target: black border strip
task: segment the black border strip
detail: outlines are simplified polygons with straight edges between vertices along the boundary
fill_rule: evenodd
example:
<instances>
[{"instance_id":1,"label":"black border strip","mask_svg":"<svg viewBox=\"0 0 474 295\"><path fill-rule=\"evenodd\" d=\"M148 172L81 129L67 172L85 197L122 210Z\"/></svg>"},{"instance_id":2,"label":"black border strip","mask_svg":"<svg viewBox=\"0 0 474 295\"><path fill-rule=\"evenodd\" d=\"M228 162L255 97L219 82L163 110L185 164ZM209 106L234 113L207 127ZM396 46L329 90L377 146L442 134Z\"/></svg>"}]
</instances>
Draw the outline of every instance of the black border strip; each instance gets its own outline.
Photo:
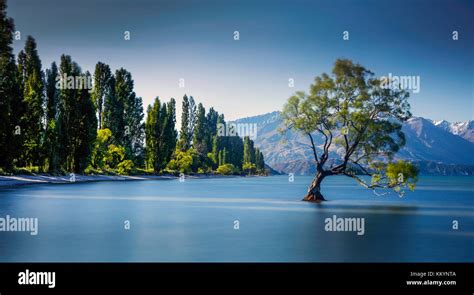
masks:
<instances>
[{"instance_id":1,"label":"black border strip","mask_svg":"<svg viewBox=\"0 0 474 295\"><path fill-rule=\"evenodd\" d=\"M182 291L187 290L194 292L214 290L222 294L238 290L252 294L256 287L266 291L281 291L292 287L290 294L296 294L300 291L306 293L323 294L317 290L345 291L352 295L356 291L369 291L387 292L397 290L403 294L474 294L474 263L321 263L2 263L0 267L0 295L19 294L68 294L75 290L90 294L99 289L122 291L127 289L140 290L150 290L150 293L170 293L164 290ZM40 272L55 272L56 287L51 289L44 285L18 285L18 274L26 270ZM456 285L444 286L407 286L407 280L427 280L436 281L456 281ZM412 272L423 273L433 272L435 276L422 278L411 276Z\"/></svg>"}]
</instances>

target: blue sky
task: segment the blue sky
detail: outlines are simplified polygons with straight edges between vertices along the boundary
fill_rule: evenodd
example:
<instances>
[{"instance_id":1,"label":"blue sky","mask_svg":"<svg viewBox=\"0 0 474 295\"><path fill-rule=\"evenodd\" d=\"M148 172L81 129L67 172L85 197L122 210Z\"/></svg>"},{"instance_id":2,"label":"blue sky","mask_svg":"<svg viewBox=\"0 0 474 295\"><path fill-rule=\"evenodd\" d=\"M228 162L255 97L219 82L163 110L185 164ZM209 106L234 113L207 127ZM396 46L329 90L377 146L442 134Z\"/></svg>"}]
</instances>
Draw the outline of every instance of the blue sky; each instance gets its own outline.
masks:
<instances>
[{"instance_id":1,"label":"blue sky","mask_svg":"<svg viewBox=\"0 0 474 295\"><path fill-rule=\"evenodd\" d=\"M61 54L68 54L85 69L92 72L97 61L108 63L113 70L123 67L132 73L137 94L148 104L157 96L164 100L175 97L179 104L184 93L192 96L207 107L213 106L229 120L279 110L290 95L297 90L307 90L316 75L330 71L336 58L349 58L371 70L377 75L397 75L420 76L421 88L419 93L410 95L413 115L440 120L461 121L474 119L473 93L474 83L474 1L420 1L376 1L368 0L310 1L244 0L236 1L84 0L79 1L53 0L9 0L8 14L15 19L16 29L22 33L22 40L14 43L16 53L22 48L27 35L32 35L37 41L44 68L49 67L52 61L58 61ZM459 31L459 40L452 41L453 30ZM288 78L294 78L295 88L288 88ZM124 40L124 31L131 31L131 40ZM344 41L342 37L345 30L349 31L349 41ZM178 82L183 77L186 88L178 88ZM234 41L234 31L239 31L240 40Z\"/></svg>"}]
</instances>

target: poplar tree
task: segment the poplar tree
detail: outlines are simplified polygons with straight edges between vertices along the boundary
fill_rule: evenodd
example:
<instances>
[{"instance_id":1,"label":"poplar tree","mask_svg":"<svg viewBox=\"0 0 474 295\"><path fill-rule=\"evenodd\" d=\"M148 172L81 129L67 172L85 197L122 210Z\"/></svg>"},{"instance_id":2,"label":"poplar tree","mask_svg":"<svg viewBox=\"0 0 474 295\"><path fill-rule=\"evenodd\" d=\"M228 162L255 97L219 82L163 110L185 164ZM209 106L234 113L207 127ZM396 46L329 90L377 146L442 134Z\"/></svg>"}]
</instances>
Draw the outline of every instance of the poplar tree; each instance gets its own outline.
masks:
<instances>
[{"instance_id":1,"label":"poplar tree","mask_svg":"<svg viewBox=\"0 0 474 295\"><path fill-rule=\"evenodd\" d=\"M177 132L175 127L176 119L176 102L174 98L171 98L169 102L166 105L166 118L164 126L164 153L163 151L165 165L170 161L176 146L177 140Z\"/></svg>"},{"instance_id":2,"label":"poplar tree","mask_svg":"<svg viewBox=\"0 0 474 295\"><path fill-rule=\"evenodd\" d=\"M67 171L72 171L73 166L72 162L73 158L71 152L74 148L73 143L74 133L75 129L74 122L76 110L76 89L70 89L64 85L67 81L61 80L59 94L59 112L57 121L59 149L58 156L62 167L61 168ZM73 77L78 74L78 66L72 60L70 56L62 55L60 61L59 72L61 77Z\"/></svg>"},{"instance_id":3,"label":"poplar tree","mask_svg":"<svg viewBox=\"0 0 474 295\"><path fill-rule=\"evenodd\" d=\"M21 113L21 102L17 71L12 46L14 30L14 23L12 19L7 17L6 12L7 5L5 0L0 0L0 123L0 167L9 170L13 168L13 159L17 156L20 151L20 142L18 137L21 133L19 117Z\"/></svg>"},{"instance_id":4,"label":"poplar tree","mask_svg":"<svg viewBox=\"0 0 474 295\"><path fill-rule=\"evenodd\" d=\"M216 135L217 131L217 122L219 114L215 111L213 107L212 106L206 116L206 139L205 137L207 149L206 153L211 152L213 151L214 139L214 135Z\"/></svg>"},{"instance_id":5,"label":"poplar tree","mask_svg":"<svg viewBox=\"0 0 474 295\"><path fill-rule=\"evenodd\" d=\"M145 127L146 137L146 158L147 168L152 169L156 173L160 172L163 167L163 161L161 153L161 149L163 129L163 117L162 119L163 112L161 109L161 103L158 96L156 97L154 103L148 107L147 111L147 115Z\"/></svg>"},{"instance_id":6,"label":"poplar tree","mask_svg":"<svg viewBox=\"0 0 474 295\"><path fill-rule=\"evenodd\" d=\"M187 151L190 147L189 136L189 100L187 96L188 95L184 95L182 103L181 124L180 132L179 137L179 149L183 151Z\"/></svg>"},{"instance_id":7,"label":"poplar tree","mask_svg":"<svg viewBox=\"0 0 474 295\"><path fill-rule=\"evenodd\" d=\"M90 89L84 88L78 90L78 95L77 116L75 119L75 124L81 127L77 129L77 133L74 139L75 144L74 149L74 167L73 171L80 172L84 171L90 163L94 144L97 134L97 118L95 114L95 107L90 93ZM89 81L92 81L91 73L87 72L82 76Z\"/></svg>"},{"instance_id":8,"label":"poplar tree","mask_svg":"<svg viewBox=\"0 0 474 295\"><path fill-rule=\"evenodd\" d=\"M94 75L93 98L97 112L98 121L99 129L103 128L104 102L108 96L113 93L112 87L114 87L112 80L112 74L109 66L101 62L98 62L95 67Z\"/></svg>"},{"instance_id":9,"label":"poplar tree","mask_svg":"<svg viewBox=\"0 0 474 295\"><path fill-rule=\"evenodd\" d=\"M42 143L44 128L43 124L44 116L44 111L43 106L45 101L44 90L44 73L43 73L40 59L38 55L36 41L28 35L25 46L24 53L20 53L21 59L19 63L23 85L22 89L23 93L24 116L22 119L23 124L24 142L23 152L25 164L30 165L41 165L43 156Z\"/></svg>"},{"instance_id":10,"label":"poplar tree","mask_svg":"<svg viewBox=\"0 0 474 295\"><path fill-rule=\"evenodd\" d=\"M260 150L256 148L255 151L255 161L256 167L259 172L264 172L265 168L264 158L263 154Z\"/></svg>"},{"instance_id":11,"label":"poplar tree","mask_svg":"<svg viewBox=\"0 0 474 295\"><path fill-rule=\"evenodd\" d=\"M71 172L81 172L85 170L90 162L92 152L92 148L97 134L97 119L95 115L95 108L87 85L80 85L72 82L77 80L87 81L92 79L89 72L82 74L81 68L73 61L70 56L61 55L60 72L62 77L68 77L67 81L63 81L59 96L58 136L59 140L59 156L64 170Z\"/></svg>"},{"instance_id":12,"label":"poplar tree","mask_svg":"<svg viewBox=\"0 0 474 295\"><path fill-rule=\"evenodd\" d=\"M145 135L144 130L145 127L143 122L144 116L143 106L143 102L141 97L136 97L134 91L125 105L125 125L126 123L125 131L126 131L124 140L125 140L126 153L128 158L132 160L138 165L142 165L143 161L144 153L144 139Z\"/></svg>"},{"instance_id":13,"label":"poplar tree","mask_svg":"<svg viewBox=\"0 0 474 295\"><path fill-rule=\"evenodd\" d=\"M203 156L207 154L207 143L208 145L207 136L208 131L207 128L207 124L205 110L204 106L200 102L197 108L197 112L194 130L193 141L193 145L195 149L200 156Z\"/></svg>"},{"instance_id":14,"label":"poplar tree","mask_svg":"<svg viewBox=\"0 0 474 295\"><path fill-rule=\"evenodd\" d=\"M110 105L111 109L110 115L113 117L109 118L110 126L104 126L112 131L115 144L124 146L130 150L131 141L130 130L130 126L125 125L127 124L125 116L125 105L129 103L130 97L133 92L133 81L130 73L125 70L126 69L121 68L115 72L115 86L114 99L112 104Z\"/></svg>"},{"instance_id":15,"label":"poplar tree","mask_svg":"<svg viewBox=\"0 0 474 295\"><path fill-rule=\"evenodd\" d=\"M44 143L45 161L46 170L49 172L56 172L59 168L59 163L58 152L59 148L58 144L58 127L57 123L58 113L58 107L59 91L56 86L56 80L58 76L58 69L56 63L53 62L50 69L46 70L46 82L45 86L46 90L46 126Z\"/></svg>"},{"instance_id":16,"label":"poplar tree","mask_svg":"<svg viewBox=\"0 0 474 295\"><path fill-rule=\"evenodd\" d=\"M46 70L45 89L46 87L46 121L48 122L52 120L56 119L57 113L58 103L58 99L59 91L56 86L56 81L58 78L58 70L57 66L55 62L51 63L51 68Z\"/></svg>"},{"instance_id":17,"label":"poplar tree","mask_svg":"<svg viewBox=\"0 0 474 295\"><path fill-rule=\"evenodd\" d=\"M254 148L253 143L247 135L245 138L244 136L244 143L243 162L246 163L251 163L255 164L255 152Z\"/></svg>"}]
</instances>

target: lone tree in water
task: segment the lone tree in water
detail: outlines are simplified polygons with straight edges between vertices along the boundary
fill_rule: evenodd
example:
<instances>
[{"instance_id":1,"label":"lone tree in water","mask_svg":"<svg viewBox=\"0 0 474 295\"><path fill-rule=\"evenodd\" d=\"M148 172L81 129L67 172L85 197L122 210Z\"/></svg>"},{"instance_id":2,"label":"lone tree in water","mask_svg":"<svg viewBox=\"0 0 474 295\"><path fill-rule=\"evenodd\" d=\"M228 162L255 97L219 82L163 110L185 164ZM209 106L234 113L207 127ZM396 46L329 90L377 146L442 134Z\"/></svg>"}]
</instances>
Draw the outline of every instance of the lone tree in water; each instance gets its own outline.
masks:
<instances>
[{"instance_id":1,"label":"lone tree in water","mask_svg":"<svg viewBox=\"0 0 474 295\"><path fill-rule=\"evenodd\" d=\"M385 78L379 79L375 78L373 73L353 61L340 59L336 61L331 75L325 74L315 78L315 82L311 85L309 94L299 91L289 98L283 109L282 116L286 130L295 129L309 138L316 166L316 173L303 200L320 202L325 200L321 192L321 183L327 176L342 175L355 179L361 185L369 189L391 189L402 196L406 188L413 190L417 180L418 169L410 163L399 160L393 163L393 155L406 143L401 123L411 117L408 92L398 87L387 87L389 81Z\"/></svg>"}]
</instances>

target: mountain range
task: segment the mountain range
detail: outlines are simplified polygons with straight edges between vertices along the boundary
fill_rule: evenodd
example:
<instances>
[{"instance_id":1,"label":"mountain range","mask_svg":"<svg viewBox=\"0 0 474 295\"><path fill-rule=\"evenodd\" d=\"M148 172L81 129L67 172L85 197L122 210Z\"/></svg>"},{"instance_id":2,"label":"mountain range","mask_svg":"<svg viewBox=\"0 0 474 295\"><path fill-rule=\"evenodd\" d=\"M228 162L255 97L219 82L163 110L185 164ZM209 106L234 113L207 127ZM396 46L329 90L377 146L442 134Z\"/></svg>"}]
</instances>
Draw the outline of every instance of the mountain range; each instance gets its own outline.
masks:
<instances>
[{"instance_id":1,"label":"mountain range","mask_svg":"<svg viewBox=\"0 0 474 295\"><path fill-rule=\"evenodd\" d=\"M452 123L445 121L435 121L419 117L413 117L404 123L402 129L406 137L406 145L396 154L395 159L402 159L411 161L419 167L422 174L449 175L474 175L474 121ZM311 175L315 173L315 166L309 139L296 131L290 130L284 133L279 132L279 128L283 127L279 112L275 111L267 114L244 118L234 121L234 123L257 124L257 135L254 140L256 146L263 152L266 164L278 172L284 173L307 174ZM334 146L330 151L330 158L340 159L339 153ZM324 140L315 133L315 144L321 149Z\"/></svg>"},{"instance_id":2,"label":"mountain range","mask_svg":"<svg viewBox=\"0 0 474 295\"><path fill-rule=\"evenodd\" d=\"M455 135L458 135L471 142L474 142L474 121L472 120L465 122L457 122L451 123L445 120L440 120L442 121L432 121L432 123L436 126L441 128Z\"/></svg>"}]
</instances>

